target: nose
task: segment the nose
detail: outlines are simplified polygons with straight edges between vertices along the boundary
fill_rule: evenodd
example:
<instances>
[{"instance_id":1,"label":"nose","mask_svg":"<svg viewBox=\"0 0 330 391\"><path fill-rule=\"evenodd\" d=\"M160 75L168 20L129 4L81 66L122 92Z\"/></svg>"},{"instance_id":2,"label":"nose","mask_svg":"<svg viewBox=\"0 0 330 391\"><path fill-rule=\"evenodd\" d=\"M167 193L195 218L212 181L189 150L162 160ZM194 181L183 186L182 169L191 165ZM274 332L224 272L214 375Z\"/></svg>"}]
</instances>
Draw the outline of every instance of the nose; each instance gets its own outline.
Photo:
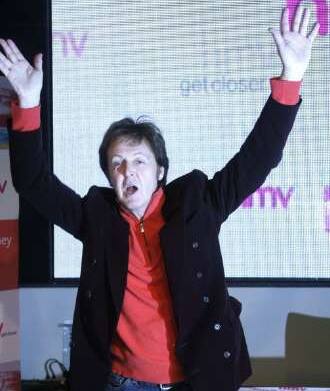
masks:
<instances>
[{"instance_id":1,"label":"nose","mask_svg":"<svg viewBox=\"0 0 330 391\"><path fill-rule=\"evenodd\" d=\"M129 177L133 175L134 175L134 165L132 163L125 161L124 160L122 167L122 173L125 177Z\"/></svg>"}]
</instances>

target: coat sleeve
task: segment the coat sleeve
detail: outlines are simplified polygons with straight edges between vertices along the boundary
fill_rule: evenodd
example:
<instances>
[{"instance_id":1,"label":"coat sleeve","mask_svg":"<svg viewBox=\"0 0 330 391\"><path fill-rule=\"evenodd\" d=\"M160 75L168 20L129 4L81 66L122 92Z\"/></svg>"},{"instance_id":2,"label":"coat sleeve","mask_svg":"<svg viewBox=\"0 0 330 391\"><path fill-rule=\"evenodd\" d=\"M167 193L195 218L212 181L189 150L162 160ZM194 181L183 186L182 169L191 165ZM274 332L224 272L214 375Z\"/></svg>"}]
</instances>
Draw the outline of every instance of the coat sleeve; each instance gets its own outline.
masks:
<instances>
[{"instance_id":1,"label":"coat sleeve","mask_svg":"<svg viewBox=\"0 0 330 391\"><path fill-rule=\"evenodd\" d=\"M25 199L41 214L52 222L73 235L78 239L82 239L82 225L83 216L82 209L83 199L71 189L64 184L50 171L46 162L46 157L42 145L42 133L40 129L27 132L12 131L9 123L9 137L11 173L14 187L21 197Z\"/></svg>"},{"instance_id":2,"label":"coat sleeve","mask_svg":"<svg viewBox=\"0 0 330 391\"><path fill-rule=\"evenodd\" d=\"M223 169L217 172L207 183L208 193L211 198L211 204L215 208L218 218L219 224L226 220L230 213L237 209L244 200L247 197L255 191L262 185L270 171L279 164L286 141L291 130L299 107L301 103L301 98L296 105L284 105L277 102L271 97L269 97L252 131L247 138L238 152L226 165Z\"/></svg>"}]
</instances>

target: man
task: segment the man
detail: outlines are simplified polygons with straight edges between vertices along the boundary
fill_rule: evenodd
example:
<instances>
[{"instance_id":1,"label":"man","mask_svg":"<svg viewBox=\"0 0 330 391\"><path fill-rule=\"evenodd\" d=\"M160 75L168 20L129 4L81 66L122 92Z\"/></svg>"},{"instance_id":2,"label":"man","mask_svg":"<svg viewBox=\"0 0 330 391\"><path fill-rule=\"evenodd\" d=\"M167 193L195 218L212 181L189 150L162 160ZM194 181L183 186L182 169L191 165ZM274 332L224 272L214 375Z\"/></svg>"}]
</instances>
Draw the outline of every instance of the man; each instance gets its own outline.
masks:
<instances>
[{"instance_id":1,"label":"man","mask_svg":"<svg viewBox=\"0 0 330 391\"><path fill-rule=\"evenodd\" d=\"M272 168L278 164L300 103L298 93L300 82L309 63L312 43L318 32L318 23L308 35L309 11L299 6L291 27L288 20L288 9L283 12L280 31L272 31L283 66L281 78L271 80L272 93L252 131L238 153L210 180L201 172L196 170L166 185L168 162L163 138L154 124L126 119L113 123L105 135L99 151L101 167L112 185L112 189L93 186L85 197L81 198L49 172L43 161L39 113L39 100L42 83L42 55L37 55L32 68L11 40L0 40L4 53L0 55L0 69L12 84L18 96L18 102L12 104L13 120L10 132L10 152L13 181L17 191L41 213L83 242L82 268L74 316L71 357L71 387L72 391L137 390L220 390L229 391L236 390L251 373L249 358L239 317L241 306L237 300L229 296L226 288L218 237L220 226L245 198L261 185Z\"/></svg>"}]
</instances>

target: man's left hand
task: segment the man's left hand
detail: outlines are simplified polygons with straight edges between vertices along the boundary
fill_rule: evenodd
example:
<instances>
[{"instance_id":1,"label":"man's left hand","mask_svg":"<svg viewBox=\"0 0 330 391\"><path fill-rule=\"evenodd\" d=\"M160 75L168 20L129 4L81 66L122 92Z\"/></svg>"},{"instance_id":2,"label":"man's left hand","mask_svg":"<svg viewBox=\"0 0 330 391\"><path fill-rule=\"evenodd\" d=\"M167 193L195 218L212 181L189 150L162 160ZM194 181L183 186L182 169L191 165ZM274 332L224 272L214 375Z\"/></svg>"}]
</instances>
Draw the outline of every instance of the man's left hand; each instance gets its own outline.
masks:
<instances>
[{"instance_id":1,"label":"man's left hand","mask_svg":"<svg viewBox=\"0 0 330 391\"><path fill-rule=\"evenodd\" d=\"M308 66L311 56L312 43L318 34L319 28L319 23L315 23L310 33L308 33L308 26L310 17L310 13L309 9L298 6L291 27L289 21L289 12L288 8L284 8L281 19L281 29L270 29L276 44L278 53L282 61L283 69L280 79L298 81L302 80L304 74Z\"/></svg>"}]
</instances>

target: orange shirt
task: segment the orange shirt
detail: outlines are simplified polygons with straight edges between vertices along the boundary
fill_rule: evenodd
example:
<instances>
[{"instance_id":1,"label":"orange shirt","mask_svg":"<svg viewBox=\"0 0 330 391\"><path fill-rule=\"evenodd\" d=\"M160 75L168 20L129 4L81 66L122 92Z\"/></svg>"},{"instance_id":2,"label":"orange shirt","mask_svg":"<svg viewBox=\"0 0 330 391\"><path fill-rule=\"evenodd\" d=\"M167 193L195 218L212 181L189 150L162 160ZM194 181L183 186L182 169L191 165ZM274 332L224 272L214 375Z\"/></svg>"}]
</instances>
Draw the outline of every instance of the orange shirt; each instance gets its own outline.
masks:
<instances>
[{"instance_id":1,"label":"orange shirt","mask_svg":"<svg viewBox=\"0 0 330 391\"><path fill-rule=\"evenodd\" d=\"M138 220L133 214L122 208L120 213L130 226L129 241L129 253L127 283L116 333L111 347L112 363L112 371L121 375L139 380L157 383L171 383L180 381L184 379L182 370L175 353L175 345L177 334L168 284L160 244L159 233L164 224L161 211L165 198L163 190L159 189L154 194L142 220Z\"/></svg>"}]
</instances>

